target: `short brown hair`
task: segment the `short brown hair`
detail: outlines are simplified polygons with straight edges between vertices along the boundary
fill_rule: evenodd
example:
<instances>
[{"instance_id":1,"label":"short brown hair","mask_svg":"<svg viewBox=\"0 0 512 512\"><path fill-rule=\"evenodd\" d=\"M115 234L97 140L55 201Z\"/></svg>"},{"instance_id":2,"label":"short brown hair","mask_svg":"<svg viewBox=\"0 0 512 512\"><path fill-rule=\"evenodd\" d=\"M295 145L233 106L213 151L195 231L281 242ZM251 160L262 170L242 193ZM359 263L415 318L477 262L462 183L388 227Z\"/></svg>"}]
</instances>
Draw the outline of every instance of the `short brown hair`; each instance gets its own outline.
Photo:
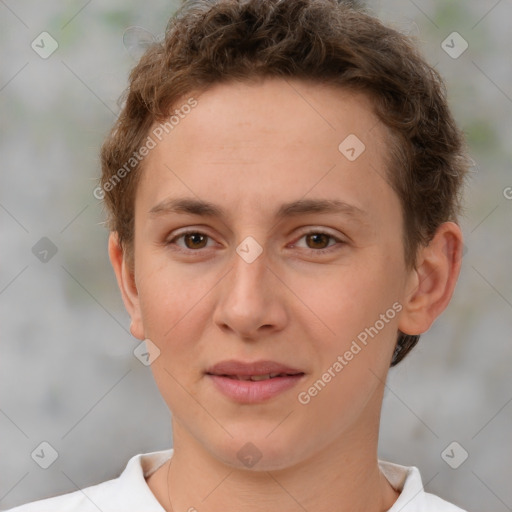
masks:
<instances>
[{"instance_id":1,"label":"short brown hair","mask_svg":"<svg viewBox=\"0 0 512 512\"><path fill-rule=\"evenodd\" d=\"M410 270L415 265L417 250L428 243L442 222L457 221L461 208L462 185L469 166L463 138L449 110L444 84L440 76L423 58L410 38L385 25L350 2L326 0L196 0L184 4L169 21L164 40L151 45L131 72L122 111L101 149L102 178L101 185L109 215L109 228L117 233L124 250L131 254L133 250L135 192L142 165L137 163L130 172L118 173L142 145L155 122L164 122L179 99L217 84L235 80L248 81L266 77L297 78L364 93L370 98L376 115L387 128L391 144L386 178L400 199L404 225L403 240L406 265ZM399 331L391 366L397 364L418 341L420 335L407 335Z\"/></svg>"}]
</instances>

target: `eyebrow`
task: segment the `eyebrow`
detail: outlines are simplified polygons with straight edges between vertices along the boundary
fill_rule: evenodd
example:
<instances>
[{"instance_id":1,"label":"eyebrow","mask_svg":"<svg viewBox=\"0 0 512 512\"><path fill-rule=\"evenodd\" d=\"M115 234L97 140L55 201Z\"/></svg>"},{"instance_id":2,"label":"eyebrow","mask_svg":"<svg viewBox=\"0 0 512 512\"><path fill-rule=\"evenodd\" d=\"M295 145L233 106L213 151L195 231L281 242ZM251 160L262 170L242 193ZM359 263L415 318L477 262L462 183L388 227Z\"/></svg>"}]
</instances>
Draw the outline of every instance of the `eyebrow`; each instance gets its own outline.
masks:
<instances>
[{"instance_id":1,"label":"eyebrow","mask_svg":"<svg viewBox=\"0 0 512 512\"><path fill-rule=\"evenodd\" d=\"M276 219L282 219L305 214L318 213L331 213L344 214L356 220L364 221L368 216L367 212L354 205L345 202L340 200L330 199L301 199L294 201L282 204L275 213ZM207 217L225 218L227 215L225 210L220 206L210 202L193 198L182 197L180 198L169 198L162 201L149 210L150 216L157 217L174 213L195 215Z\"/></svg>"}]
</instances>

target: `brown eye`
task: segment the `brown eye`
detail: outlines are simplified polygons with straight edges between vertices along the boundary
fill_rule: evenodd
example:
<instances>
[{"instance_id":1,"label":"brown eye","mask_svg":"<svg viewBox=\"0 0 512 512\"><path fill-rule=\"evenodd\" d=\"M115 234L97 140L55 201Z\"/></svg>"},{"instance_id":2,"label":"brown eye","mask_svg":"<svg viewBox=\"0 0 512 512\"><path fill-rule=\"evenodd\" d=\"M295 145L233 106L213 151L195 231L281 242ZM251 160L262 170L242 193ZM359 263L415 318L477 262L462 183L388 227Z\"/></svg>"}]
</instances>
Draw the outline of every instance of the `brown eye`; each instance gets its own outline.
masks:
<instances>
[{"instance_id":1,"label":"brown eye","mask_svg":"<svg viewBox=\"0 0 512 512\"><path fill-rule=\"evenodd\" d=\"M208 248L207 245L210 238L207 234L195 231L185 231L166 241L165 244L175 250L191 254L191 253L195 252L199 253L201 249Z\"/></svg>"},{"instance_id":2,"label":"brown eye","mask_svg":"<svg viewBox=\"0 0 512 512\"><path fill-rule=\"evenodd\" d=\"M314 245L310 246L308 243L308 247L315 249L323 249L327 247L329 243L329 239L332 239L333 237L327 234L323 233L313 233L305 235L306 240Z\"/></svg>"},{"instance_id":3,"label":"brown eye","mask_svg":"<svg viewBox=\"0 0 512 512\"><path fill-rule=\"evenodd\" d=\"M320 255L329 253L338 249L341 249L346 243L345 241L327 232L316 230L318 231L311 231L304 233L294 245L303 249L314 255Z\"/></svg>"},{"instance_id":4,"label":"brown eye","mask_svg":"<svg viewBox=\"0 0 512 512\"><path fill-rule=\"evenodd\" d=\"M196 232L187 233L182 235L184 237L185 245L189 249L199 249L203 248L206 244L207 236L201 233Z\"/></svg>"}]
</instances>

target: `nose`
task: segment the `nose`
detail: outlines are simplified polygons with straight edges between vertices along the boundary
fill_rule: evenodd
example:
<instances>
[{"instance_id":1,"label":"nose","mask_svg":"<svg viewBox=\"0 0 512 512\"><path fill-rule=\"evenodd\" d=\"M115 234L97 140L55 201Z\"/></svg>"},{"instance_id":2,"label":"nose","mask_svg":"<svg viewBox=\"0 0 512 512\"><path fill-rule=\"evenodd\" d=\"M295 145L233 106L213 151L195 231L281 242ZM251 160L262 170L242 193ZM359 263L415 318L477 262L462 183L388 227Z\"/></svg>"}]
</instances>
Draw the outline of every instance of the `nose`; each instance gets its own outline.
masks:
<instances>
[{"instance_id":1,"label":"nose","mask_svg":"<svg viewBox=\"0 0 512 512\"><path fill-rule=\"evenodd\" d=\"M219 297L214 311L213 320L223 331L229 332L245 340L255 340L263 336L282 330L286 324L288 316L286 304L286 289L277 272L273 269L265 250L260 253L254 258L254 247L239 245L238 251L234 253L231 270L220 283L219 290Z\"/></svg>"}]
</instances>

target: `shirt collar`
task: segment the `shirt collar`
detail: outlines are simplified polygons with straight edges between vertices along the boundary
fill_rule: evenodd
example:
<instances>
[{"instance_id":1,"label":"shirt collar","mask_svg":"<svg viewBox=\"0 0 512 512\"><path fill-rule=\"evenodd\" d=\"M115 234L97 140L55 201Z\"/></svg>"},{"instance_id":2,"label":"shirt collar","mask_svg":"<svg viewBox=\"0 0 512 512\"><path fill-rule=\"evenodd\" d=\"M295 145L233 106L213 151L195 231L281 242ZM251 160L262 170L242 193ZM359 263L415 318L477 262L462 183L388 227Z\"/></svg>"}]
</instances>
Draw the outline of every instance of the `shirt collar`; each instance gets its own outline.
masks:
<instances>
[{"instance_id":1,"label":"shirt collar","mask_svg":"<svg viewBox=\"0 0 512 512\"><path fill-rule=\"evenodd\" d=\"M134 510L139 507L144 508L145 512L165 512L147 484L146 479L167 461L173 455L173 449L134 455L129 461L125 469L118 480L119 496L129 496L129 507ZM379 468L392 486L401 495L388 512L398 512L408 507L413 507L421 511L425 505L425 494L420 474L417 467L408 467L381 460L378 460Z\"/></svg>"},{"instance_id":2,"label":"shirt collar","mask_svg":"<svg viewBox=\"0 0 512 512\"><path fill-rule=\"evenodd\" d=\"M410 509L419 511L426 509L425 494L420 473L418 468L414 466L408 467L385 461L379 459L378 463L381 471L394 489L401 494L388 512L397 512Z\"/></svg>"}]
</instances>

